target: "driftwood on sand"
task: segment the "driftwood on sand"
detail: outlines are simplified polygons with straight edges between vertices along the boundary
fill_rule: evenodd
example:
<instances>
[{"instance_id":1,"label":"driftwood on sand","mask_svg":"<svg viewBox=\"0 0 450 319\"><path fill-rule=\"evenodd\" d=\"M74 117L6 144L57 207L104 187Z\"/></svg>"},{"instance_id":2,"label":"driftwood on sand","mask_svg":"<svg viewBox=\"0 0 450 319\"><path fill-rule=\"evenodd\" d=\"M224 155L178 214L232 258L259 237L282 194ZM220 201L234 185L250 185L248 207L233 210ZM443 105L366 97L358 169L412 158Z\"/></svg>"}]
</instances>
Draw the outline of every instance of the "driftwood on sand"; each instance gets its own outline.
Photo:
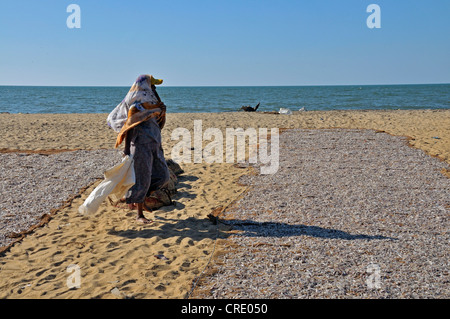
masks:
<instances>
[{"instance_id":1,"label":"driftwood on sand","mask_svg":"<svg viewBox=\"0 0 450 319\"><path fill-rule=\"evenodd\" d=\"M256 112L260 105L260 103L258 103L255 107L247 106L242 106L241 109L247 112Z\"/></svg>"}]
</instances>

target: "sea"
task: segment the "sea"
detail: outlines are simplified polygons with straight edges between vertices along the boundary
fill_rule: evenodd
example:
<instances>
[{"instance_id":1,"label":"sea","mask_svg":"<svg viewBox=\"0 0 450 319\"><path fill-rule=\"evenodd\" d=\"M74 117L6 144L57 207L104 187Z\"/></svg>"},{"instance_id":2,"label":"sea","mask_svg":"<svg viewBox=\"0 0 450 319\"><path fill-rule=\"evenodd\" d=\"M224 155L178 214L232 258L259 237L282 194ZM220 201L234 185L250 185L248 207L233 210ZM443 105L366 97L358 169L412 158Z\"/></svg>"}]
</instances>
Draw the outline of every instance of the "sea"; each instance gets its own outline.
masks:
<instances>
[{"instance_id":1,"label":"sea","mask_svg":"<svg viewBox=\"0 0 450 319\"><path fill-rule=\"evenodd\" d=\"M450 109L450 84L419 84L415 85L353 85L331 86L263 86L215 87L211 86L201 87L172 87L158 86L157 91L162 100L166 104L168 113L201 112L227 112L240 111L242 106L255 106L260 103L258 111L278 111L282 108L286 108L292 111L303 109L307 111L346 110L389 110ZM109 113L119 104L128 92L129 87L96 87L0 86L0 113Z\"/></svg>"}]
</instances>

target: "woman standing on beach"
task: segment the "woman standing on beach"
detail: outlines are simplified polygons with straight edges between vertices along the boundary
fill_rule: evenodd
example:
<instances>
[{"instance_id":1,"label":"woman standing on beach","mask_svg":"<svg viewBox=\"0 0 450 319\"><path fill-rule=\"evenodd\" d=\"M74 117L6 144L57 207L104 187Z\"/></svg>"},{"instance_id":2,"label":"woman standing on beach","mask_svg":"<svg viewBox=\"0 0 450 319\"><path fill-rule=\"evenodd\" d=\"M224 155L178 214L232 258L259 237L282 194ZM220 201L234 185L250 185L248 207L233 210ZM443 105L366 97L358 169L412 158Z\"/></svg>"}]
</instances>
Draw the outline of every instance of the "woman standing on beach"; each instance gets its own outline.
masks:
<instances>
[{"instance_id":1,"label":"woman standing on beach","mask_svg":"<svg viewBox=\"0 0 450 319\"><path fill-rule=\"evenodd\" d=\"M162 80L156 79L150 75L141 75L137 79L122 102L109 114L107 122L118 133L116 148L125 140L124 155L131 155L134 161L135 183L129 190L124 201L128 204L130 209L137 208L138 215L137 220L144 223L151 223L152 221L146 218L143 213L144 208L151 213L151 198L146 203L146 198L150 193L167 185L170 177L168 167L164 157L161 141L161 131L165 123L166 107L161 101L156 91L155 85L161 84Z\"/></svg>"}]
</instances>

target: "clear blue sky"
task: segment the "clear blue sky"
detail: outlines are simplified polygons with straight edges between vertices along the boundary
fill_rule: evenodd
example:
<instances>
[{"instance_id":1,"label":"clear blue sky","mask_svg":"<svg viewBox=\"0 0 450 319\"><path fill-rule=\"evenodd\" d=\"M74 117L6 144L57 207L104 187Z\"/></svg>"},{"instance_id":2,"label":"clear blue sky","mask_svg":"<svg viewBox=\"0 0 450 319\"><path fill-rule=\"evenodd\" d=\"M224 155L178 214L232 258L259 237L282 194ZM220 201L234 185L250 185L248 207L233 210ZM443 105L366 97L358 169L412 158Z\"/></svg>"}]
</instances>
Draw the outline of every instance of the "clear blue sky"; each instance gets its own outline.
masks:
<instances>
[{"instance_id":1,"label":"clear blue sky","mask_svg":"<svg viewBox=\"0 0 450 319\"><path fill-rule=\"evenodd\" d=\"M100 0L0 0L0 85L28 85L129 86L139 74L149 73L164 79L167 86L239 85L325 85L366 84L434 83L450 83L450 0L444 0L275 0L268 1L262 0L144 0L132 1ZM69 29L66 24L67 6L73 2L81 7L81 29ZM366 24L368 4L377 3L381 9L381 29L369 29Z\"/></svg>"}]
</instances>

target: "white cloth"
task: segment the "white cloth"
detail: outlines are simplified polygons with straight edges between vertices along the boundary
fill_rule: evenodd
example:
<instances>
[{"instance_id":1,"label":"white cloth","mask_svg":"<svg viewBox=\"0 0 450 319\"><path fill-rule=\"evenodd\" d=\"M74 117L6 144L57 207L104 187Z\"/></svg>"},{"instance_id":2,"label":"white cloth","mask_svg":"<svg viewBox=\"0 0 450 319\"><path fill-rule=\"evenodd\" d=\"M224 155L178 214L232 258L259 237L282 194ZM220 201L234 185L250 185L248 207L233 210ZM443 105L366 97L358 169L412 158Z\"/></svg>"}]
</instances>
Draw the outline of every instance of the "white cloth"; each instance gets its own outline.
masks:
<instances>
[{"instance_id":1,"label":"white cloth","mask_svg":"<svg viewBox=\"0 0 450 319\"><path fill-rule=\"evenodd\" d=\"M80 214L92 214L96 212L107 196L111 195L115 201L123 197L126 193L135 183L135 175L132 155L128 155L123 158L121 163L105 171L104 175L104 179L91 193L78 210Z\"/></svg>"}]
</instances>

